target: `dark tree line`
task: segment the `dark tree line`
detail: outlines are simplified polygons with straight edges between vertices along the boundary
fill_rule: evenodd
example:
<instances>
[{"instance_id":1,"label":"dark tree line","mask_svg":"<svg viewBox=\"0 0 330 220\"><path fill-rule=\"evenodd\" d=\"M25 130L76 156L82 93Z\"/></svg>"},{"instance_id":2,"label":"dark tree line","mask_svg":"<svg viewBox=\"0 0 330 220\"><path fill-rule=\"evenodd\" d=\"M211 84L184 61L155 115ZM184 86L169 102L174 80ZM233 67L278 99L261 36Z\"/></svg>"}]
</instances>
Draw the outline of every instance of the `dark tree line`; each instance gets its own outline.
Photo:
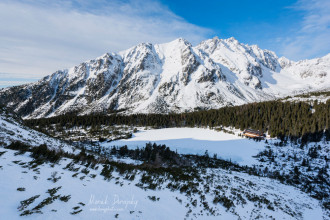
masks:
<instances>
[{"instance_id":1,"label":"dark tree line","mask_svg":"<svg viewBox=\"0 0 330 220\"><path fill-rule=\"evenodd\" d=\"M143 161L149 163L165 163L169 164L182 165L180 162L180 155L174 151L170 150L170 148L165 145L158 145L155 143L146 143L146 146L142 148L130 149L126 145L119 147L113 146L110 148L106 147L94 146L90 151L99 155L105 156L107 158L111 156L128 157L137 160Z\"/></svg>"},{"instance_id":2,"label":"dark tree line","mask_svg":"<svg viewBox=\"0 0 330 220\"><path fill-rule=\"evenodd\" d=\"M68 114L50 118L34 119L25 121L26 125L33 127L46 128L50 125L56 125L56 128L89 127L96 128L102 125L106 125L110 126L115 125L150 126L158 128L173 127L193 127L197 126L204 127L231 126L241 129L251 128L266 131L273 137L278 137L282 139L289 138L296 140L301 137L304 142L309 141L318 141L324 135L330 140L329 123L330 125L330 99L325 103L319 103L316 101L311 104L304 102L291 102L271 101L246 104L241 106L225 107L213 110L198 111L189 113L167 114L134 114L130 115L116 114L109 115L99 114L94 114L82 116L78 116L75 114Z\"/></svg>"}]
</instances>

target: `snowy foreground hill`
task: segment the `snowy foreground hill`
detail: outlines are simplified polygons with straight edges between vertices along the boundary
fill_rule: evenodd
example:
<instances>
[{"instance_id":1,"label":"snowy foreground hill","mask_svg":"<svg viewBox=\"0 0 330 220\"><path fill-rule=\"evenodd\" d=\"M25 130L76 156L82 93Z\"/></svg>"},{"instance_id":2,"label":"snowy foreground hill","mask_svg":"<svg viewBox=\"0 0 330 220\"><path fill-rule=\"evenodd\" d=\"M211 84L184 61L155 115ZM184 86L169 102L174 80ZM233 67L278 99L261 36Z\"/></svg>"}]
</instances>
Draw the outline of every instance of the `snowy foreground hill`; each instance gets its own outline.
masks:
<instances>
[{"instance_id":1,"label":"snowy foreground hill","mask_svg":"<svg viewBox=\"0 0 330 220\"><path fill-rule=\"evenodd\" d=\"M143 43L124 51L117 53L107 53L100 57L82 63L72 68L58 71L34 83L0 90L0 103L5 103L25 118L36 118L60 115L69 112L76 112L80 114L99 112L110 113L116 111L123 111L127 113L162 113L192 111L196 109L208 109L234 105L239 105L255 101L268 100L289 95L319 90L330 90L330 55L315 59L295 62L282 57L278 58L274 52L260 49L256 44L251 46L238 42L235 38L223 39L214 38L204 41L194 47L187 41L181 38L168 43L153 45L149 43Z\"/></svg>"},{"instance_id":2,"label":"snowy foreground hill","mask_svg":"<svg viewBox=\"0 0 330 220\"><path fill-rule=\"evenodd\" d=\"M322 210L317 200L310 197L306 194L291 186L287 186L271 179L252 176L247 174L219 169L207 169L200 174L200 181L194 181L196 185L196 192L189 194L179 191L185 185L186 181L173 182L172 178L165 176L151 176L158 181L156 189L152 190L148 189L147 184L143 182L144 178L149 177L147 171L135 171L128 176L134 175L133 180L127 177L125 171L122 175L117 171L113 171L109 180L101 175L102 165L98 165L93 169L85 165L75 164L70 168L71 159L63 159L55 164L47 163L31 168L30 162L33 160L26 154L15 156L16 151L1 149L0 166L0 206L0 216L6 219L113 219L117 217L121 219L183 219L187 218L212 219L306 219L322 220ZM179 189L175 190L167 188L168 184L178 184ZM28 213L27 210L33 213L22 218L20 214ZM52 175L59 179L55 181Z\"/></svg>"},{"instance_id":3,"label":"snowy foreground hill","mask_svg":"<svg viewBox=\"0 0 330 220\"><path fill-rule=\"evenodd\" d=\"M87 155L80 144L79 149L74 146L47 136L24 126L15 115L2 111L0 115L0 217L6 219L173 219L321 219L330 219L329 211L325 209L320 199L316 199L319 188L323 194L329 193L329 186L313 181L314 176L326 176L330 173L328 168L321 174L317 170L326 165L326 156L329 152L328 142L320 143L322 148L314 153L312 158L308 157L312 144L303 149L288 145L275 148L276 140L269 140L269 147L263 147L261 142L256 142L232 135L205 129L196 130L199 134L200 141L216 141L220 148L217 152L222 155L230 145L220 142L242 141L242 145L256 153L253 159L251 154L242 155L238 148L236 158L242 158L241 164L256 164L254 168L236 164L204 155L194 156L193 154L202 152L208 148L197 149L195 145L190 151L182 146L193 142L180 142L173 131L165 132L162 138L154 134L150 141L167 141L169 149L160 145L145 146L143 135L156 130L141 131L132 137L132 143L139 144L139 151L134 150L133 145L129 146L132 150L122 147L113 148L113 144L123 145L124 139L107 144L85 145ZM299 169L298 184L285 184L268 174L273 174L280 169L283 177L289 178L294 165L301 164L303 158L308 158L310 168ZM154 152L155 148L159 150L155 155L154 164L144 159L150 150ZM304 192L305 176L315 189L308 193ZM186 136L182 133L183 140L194 134L191 130L187 129ZM180 146L184 154L177 154L175 150L180 151ZM173 155L166 160L166 154ZM266 173L264 165L269 166ZM45 143L49 150L43 148ZM276 160L271 159L276 154Z\"/></svg>"}]
</instances>

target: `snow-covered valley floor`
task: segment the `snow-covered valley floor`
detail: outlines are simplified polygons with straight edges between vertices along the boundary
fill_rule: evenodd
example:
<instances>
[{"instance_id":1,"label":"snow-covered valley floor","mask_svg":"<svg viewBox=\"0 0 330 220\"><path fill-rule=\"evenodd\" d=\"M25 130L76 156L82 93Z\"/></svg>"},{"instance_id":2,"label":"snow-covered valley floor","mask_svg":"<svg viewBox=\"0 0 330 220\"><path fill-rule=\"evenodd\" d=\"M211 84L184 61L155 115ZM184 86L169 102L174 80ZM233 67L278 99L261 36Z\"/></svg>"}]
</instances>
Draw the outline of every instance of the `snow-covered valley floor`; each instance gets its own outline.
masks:
<instances>
[{"instance_id":1,"label":"snow-covered valley floor","mask_svg":"<svg viewBox=\"0 0 330 220\"><path fill-rule=\"evenodd\" d=\"M256 155L261 151L265 149L265 145L264 141L258 142L232 134L222 132L209 129L199 128L166 128L162 129L140 130L133 134L132 138L128 139L123 139L115 141L101 143L101 146L107 147L112 146L120 146L127 145L129 149L134 149L137 147L144 147L146 143L151 142L151 143L164 144L174 151L184 154L196 154L203 155L207 149L210 156L217 154L218 158L229 160L236 162L242 165L251 165L256 163L256 159L252 157Z\"/></svg>"}]
</instances>

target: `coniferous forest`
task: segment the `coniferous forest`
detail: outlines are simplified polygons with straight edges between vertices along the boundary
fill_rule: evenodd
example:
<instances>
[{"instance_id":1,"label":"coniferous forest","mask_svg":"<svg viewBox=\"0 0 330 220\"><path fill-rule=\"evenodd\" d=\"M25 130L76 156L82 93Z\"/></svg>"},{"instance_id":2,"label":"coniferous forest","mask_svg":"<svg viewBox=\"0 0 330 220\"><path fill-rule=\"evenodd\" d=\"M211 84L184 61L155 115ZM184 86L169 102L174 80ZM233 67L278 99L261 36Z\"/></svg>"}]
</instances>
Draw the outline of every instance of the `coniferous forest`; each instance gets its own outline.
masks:
<instances>
[{"instance_id":1,"label":"coniferous forest","mask_svg":"<svg viewBox=\"0 0 330 220\"><path fill-rule=\"evenodd\" d=\"M329 141L330 137L329 127L330 121L330 100L324 103L319 103L316 101L312 103L300 102L293 102L271 101L246 104L241 106L225 107L218 109L198 111L189 113L167 114L135 114L131 115L115 114L108 115L102 114L95 114L79 116L73 113L69 113L64 115L48 118L25 120L27 126L37 128L42 131L46 127L50 125L54 125L67 128L77 127L91 127L96 129L103 125L111 126L116 125L151 126L155 128L176 127L208 127L212 128L221 126L228 127L234 127L242 130L247 128L251 128L267 132L272 137L277 137L283 139L289 139L294 141L301 138L302 142L313 141L319 141L324 134Z\"/></svg>"}]
</instances>

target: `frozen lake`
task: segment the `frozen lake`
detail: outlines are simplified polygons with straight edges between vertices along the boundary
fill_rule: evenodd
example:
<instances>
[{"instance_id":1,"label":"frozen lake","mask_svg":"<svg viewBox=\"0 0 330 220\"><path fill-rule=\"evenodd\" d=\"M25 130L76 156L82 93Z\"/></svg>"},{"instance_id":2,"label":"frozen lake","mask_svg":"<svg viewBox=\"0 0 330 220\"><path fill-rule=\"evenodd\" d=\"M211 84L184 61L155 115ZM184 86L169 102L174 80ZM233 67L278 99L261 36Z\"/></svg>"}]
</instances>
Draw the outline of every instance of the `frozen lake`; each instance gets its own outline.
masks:
<instances>
[{"instance_id":1,"label":"frozen lake","mask_svg":"<svg viewBox=\"0 0 330 220\"><path fill-rule=\"evenodd\" d=\"M102 143L101 146L120 146L127 145L129 149L134 149L137 147L145 147L145 144L149 142L160 144L164 144L172 150L177 150L178 153L187 154L204 154L207 149L211 158L215 152L219 158L230 159L242 165L252 165L256 160L252 156L256 155L259 151L264 149L265 144L264 141L259 142L236 136L238 135L229 134L208 129L198 128L167 128L165 129L142 130L133 134L132 138L119 140L108 143Z\"/></svg>"}]
</instances>

